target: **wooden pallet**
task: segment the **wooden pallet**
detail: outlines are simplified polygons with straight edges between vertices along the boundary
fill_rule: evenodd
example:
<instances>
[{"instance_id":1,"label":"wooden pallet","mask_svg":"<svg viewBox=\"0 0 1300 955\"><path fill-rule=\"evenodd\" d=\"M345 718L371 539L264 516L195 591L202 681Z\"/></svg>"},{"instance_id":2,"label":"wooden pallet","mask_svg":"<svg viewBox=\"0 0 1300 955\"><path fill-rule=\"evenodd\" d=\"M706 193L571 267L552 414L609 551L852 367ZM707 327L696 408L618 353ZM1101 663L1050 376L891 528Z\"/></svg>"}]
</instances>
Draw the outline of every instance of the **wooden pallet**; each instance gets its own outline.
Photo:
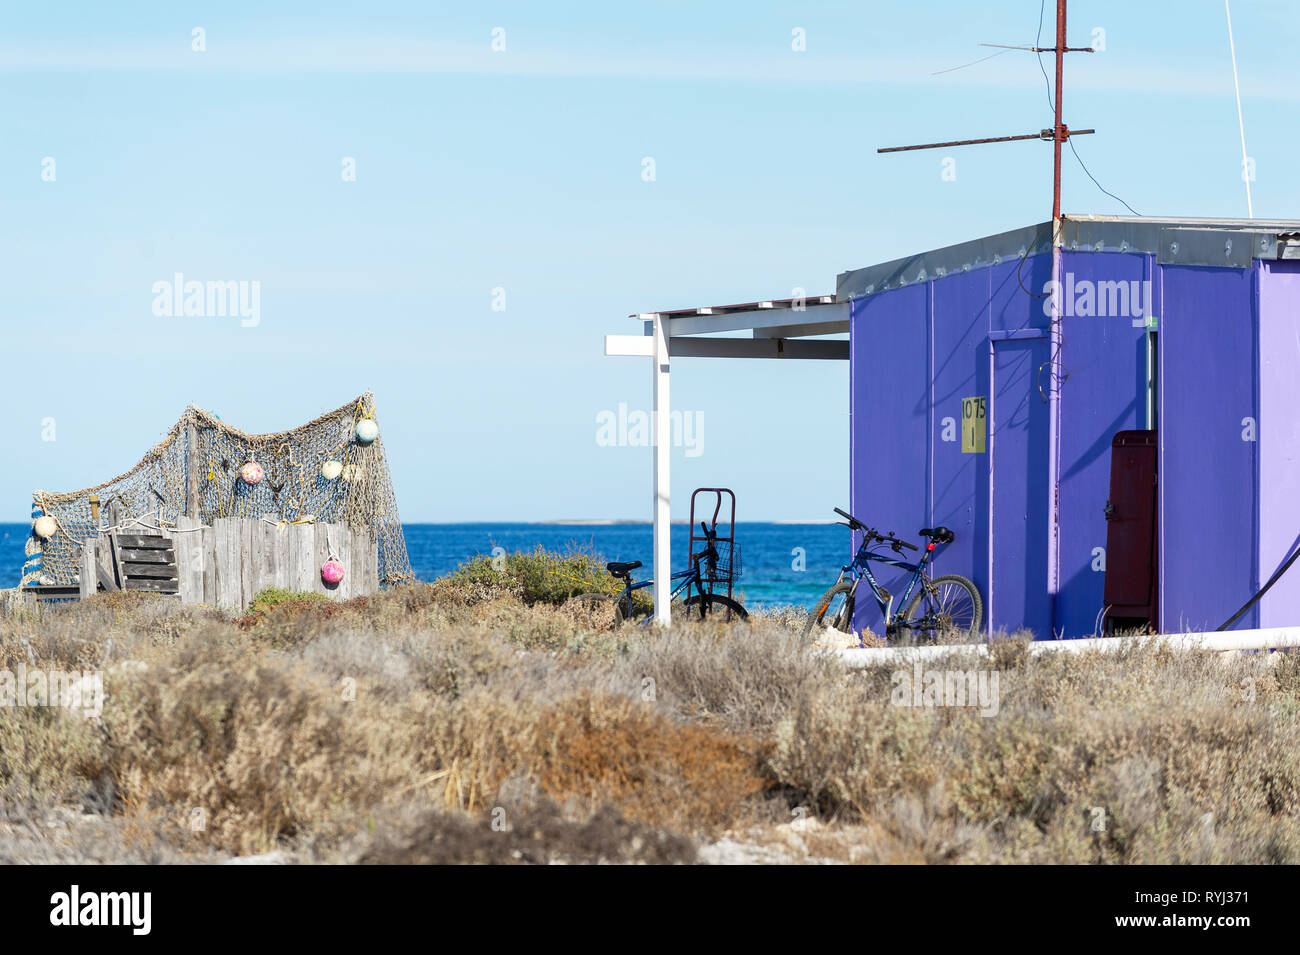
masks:
<instances>
[{"instance_id":1,"label":"wooden pallet","mask_svg":"<svg viewBox=\"0 0 1300 955\"><path fill-rule=\"evenodd\" d=\"M114 533L107 536L117 589L174 594L179 591L179 575L172 541L160 535Z\"/></svg>"},{"instance_id":2,"label":"wooden pallet","mask_svg":"<svg viewBox=\"0 0 1300 955\"><path fill-rule=\"evenodd\" d=\"M33 595L38 600L45 602L59 602L79 599L81 594L80 584L63 585L37 584L21 588L21 592Z\"/></svg>"}]
</instances>

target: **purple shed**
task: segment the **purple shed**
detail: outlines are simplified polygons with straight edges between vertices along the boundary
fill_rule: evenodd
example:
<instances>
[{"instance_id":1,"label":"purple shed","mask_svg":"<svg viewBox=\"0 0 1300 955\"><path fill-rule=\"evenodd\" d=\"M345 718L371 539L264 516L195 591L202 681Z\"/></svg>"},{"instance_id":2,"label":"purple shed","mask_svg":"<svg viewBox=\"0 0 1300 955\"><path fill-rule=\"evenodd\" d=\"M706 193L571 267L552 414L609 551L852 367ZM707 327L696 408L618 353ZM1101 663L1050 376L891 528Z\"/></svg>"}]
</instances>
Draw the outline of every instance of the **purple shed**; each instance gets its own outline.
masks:
<instances>
[{"instance_id":1,"label":"purple shed","mask_svg":"<svg viewBox=\"0 0 1300 955\"><path fill-rule=\"evenodd\" d=\"M947 525L958 535L939 557L937 572L960 572L976 582L985 600L987 621L994 630L1030 629L1037 635L1089 636L1102 629L1108 606L1106 573L1139 573L1143 558L1106 552L1121 525L1112 502L1112 445L1120 432L1146 432L1155 456L1134 499L1151 501L1141 526L1149 536L1152 617L1164 632L1212 629L1227 620L1271 576L1300 540L1300 221L1063 217L1059 284L1053 284L1050 222L839 275L835 300L850 303L851 509L858 518L908 539L922 526ZM1299 569L1279 582L1236 626L1267 627L1300 623ZM860 600L858 626L879 626L875 602ZM1059 338L1050 333L1053 294L1060 304Z\"/></svg>"}]
</instances>

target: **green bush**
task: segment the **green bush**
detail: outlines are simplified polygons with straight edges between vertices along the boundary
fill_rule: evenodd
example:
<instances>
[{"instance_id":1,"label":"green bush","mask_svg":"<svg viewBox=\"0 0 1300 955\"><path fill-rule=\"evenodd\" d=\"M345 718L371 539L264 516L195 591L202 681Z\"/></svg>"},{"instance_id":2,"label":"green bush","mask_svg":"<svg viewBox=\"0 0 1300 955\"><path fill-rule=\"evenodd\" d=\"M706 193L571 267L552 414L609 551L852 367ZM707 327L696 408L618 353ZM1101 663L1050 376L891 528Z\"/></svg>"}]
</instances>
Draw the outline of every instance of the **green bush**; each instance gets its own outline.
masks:
<instances>
[{"instance_id":1,"label":"green bush","mask_svg":"<svg viewBox=\"0 0 1300 955\"><path fill-rule=\"evenodd\" d=\"M324 595L312 592L292 591L280 588L268 588L260 591L254 596L246 613L253 614L263 613L281 604L298 601L328 601L329 598Z\"/></svg>"},{"instance_id":2,"label":"green bush","mask_svg":"<svg viewBox=\"0 0 1300 955\"><path fill-rule=\"evenodd\" d=\"M450 577L454 583L469 588L486 586L517 592L527 605L541 603L560 605L575 595L593 593L618 594L623 585L605 570L603 558L598 555L576 551L564 555L550 552L539 546L534 551L508 554L500 558L479 556L463 563ZM504 569L493 568L494 559L499 564L504 561Z\"/></svg>"}]
</instances>

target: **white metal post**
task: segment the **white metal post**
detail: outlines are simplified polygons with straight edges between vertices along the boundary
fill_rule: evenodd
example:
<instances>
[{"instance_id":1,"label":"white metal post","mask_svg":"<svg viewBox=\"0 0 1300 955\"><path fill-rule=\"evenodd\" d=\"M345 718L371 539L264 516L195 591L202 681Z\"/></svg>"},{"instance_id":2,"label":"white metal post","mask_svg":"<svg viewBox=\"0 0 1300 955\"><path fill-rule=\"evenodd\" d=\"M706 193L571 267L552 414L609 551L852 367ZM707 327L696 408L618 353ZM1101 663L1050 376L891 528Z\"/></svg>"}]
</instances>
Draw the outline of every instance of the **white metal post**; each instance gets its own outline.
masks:
<instances>
[{"instance_id":1,"label":"white metal post","mask_svg":"<svg viewBox=\"0 0 1300 955\"><path fill-rule=\"evenodd\" d=\"M666 321L658 314L646 315L648 335L642 336L605 336L605 355L643 356L652 358L652 372L654 415L654 447L653 572L654 614L656 624L670 624L671 566L670 535L671 530L670 485L671 424L669 386L669 332Z\"/></svg>"},{"instance_id":2,"label":"white metal post","mask_svg":"<svg viewBox=\"0 0 1300 955\"><path fill-rule=\"evenodd\" d=\"M671 425L670 414L668 329L662 316L655 314L652 321L653 350L654 452L654 508L653 539L654 613L656 624L670 624L671 564L670 535L671 528L670 487Z\"/></svg>"}]
</instances>

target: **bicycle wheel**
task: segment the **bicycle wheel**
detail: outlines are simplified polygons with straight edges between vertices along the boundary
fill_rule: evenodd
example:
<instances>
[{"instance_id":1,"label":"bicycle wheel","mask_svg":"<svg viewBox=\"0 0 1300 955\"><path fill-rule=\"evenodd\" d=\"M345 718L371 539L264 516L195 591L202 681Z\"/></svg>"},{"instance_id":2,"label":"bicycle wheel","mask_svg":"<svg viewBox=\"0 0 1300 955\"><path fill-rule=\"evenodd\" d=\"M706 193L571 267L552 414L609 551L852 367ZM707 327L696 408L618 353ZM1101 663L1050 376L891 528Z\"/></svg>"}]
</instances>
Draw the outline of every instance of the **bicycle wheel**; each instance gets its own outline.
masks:
<instances>
[{"instance_id":1,"label":"bicycle wheel","mask_svg":"<svg viewBox=\"0 0 1300 955\"><path fill-rule=\"evenodd\" d=\"M854 586L852 580L842 580L833 585L817 602L810 613L803 632L804 639L819 635L827 629L832 629L844 633L851 633L853 610L853 592Z\"/></svg>"},{"instance_id":2,"label":"bicycle wheel","mask_svg":"<svg viewBox=\"0 0 1300 955\"><path fill-rule=\"evenodd\" d=\"M681 604L686 610L688 619L695 620L712 619L724 622L748 621L748 614L742 605L733 599L719 594L706 594L702 596L695 593Z\"/></svg>"},{"instance_id":3,"label":"bicycle wheel","mask_svg":"<svg viewBox=\"0 0 1300 955\"><path fill-rule=\"evenodd\" d=\"M932 639L951 633L972 640L979 641L982 618L982 601L975 585L969 580L959 575L943 575L924 582L903 612L899 629L916 633Z\"/></svg>"}]
</instances>

